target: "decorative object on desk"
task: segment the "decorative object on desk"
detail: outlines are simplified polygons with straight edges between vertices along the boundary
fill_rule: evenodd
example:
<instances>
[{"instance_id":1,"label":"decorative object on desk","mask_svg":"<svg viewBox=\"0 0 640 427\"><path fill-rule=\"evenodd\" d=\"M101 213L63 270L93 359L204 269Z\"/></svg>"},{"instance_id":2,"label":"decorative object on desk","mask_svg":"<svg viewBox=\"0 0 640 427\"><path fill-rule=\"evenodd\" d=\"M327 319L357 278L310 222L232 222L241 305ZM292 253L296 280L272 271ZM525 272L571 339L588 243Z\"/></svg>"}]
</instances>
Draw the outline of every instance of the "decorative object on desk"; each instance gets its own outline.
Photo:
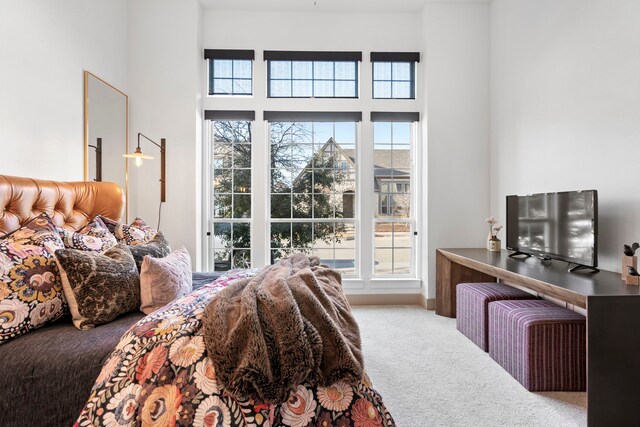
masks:
<instances>
[{"instance_id":1,"label":"decorative object on desk","mask_svg":"<svg viewBox=\"0 0 640 427\"><path fill-rule=\"evenodd\" d=\"M638 268L637 261L637 256L635 256L635 252L640 246L636 241L630 246L624 243L623 250L624 253L621 258L621 272L622 280L628 283L627 280L630 275L631 275L629 271L631 266L634 270Z\"/></svg>"},{"instance_id":2,"label":"decorative object on desk","mask_svg":"<svg viewBox=\"0 0 640 427\"><path fill-rule=\"evenodd\" d=\"M626 270L626 275L624 278L626 284L629 285L636 285L636 286L640 285L640 275L634 266L629 266Z\"/></svg>"},{"instance_id":3,"label":"decorative object on desk","mask_svg":"<svg viewBox=\"0 0 640 427\"><path fill-rule=\"evenodd\" d=\"M637 249L640 248L640 244L638 242L634 242L631 246L624 244L623 248L624 254L625 255L630 257L634 256Z\"/></svg>"},{"instance_id":4,"label":"decorative object on desk","mask_svg":"<svg viewBox=\"0 0 640 427\"><path fill-rule=\"evenodd\" d=\"M499 252L501 249L501 242L497 235L499 231L503 228L501 225L496 225L497 221L494 217L490 217L485 220L489 225L489 233L487 241L487 250L494 252Z\"/></svg>"}]
</instances>

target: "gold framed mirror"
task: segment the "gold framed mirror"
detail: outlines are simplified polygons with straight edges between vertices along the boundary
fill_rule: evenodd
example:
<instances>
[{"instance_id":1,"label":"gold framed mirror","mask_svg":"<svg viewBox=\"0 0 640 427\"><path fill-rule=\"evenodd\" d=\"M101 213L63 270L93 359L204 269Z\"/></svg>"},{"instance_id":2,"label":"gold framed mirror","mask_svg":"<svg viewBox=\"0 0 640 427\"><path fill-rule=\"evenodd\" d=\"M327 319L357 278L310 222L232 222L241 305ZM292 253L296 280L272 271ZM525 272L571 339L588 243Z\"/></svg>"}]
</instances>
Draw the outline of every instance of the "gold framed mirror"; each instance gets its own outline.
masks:
<instances>
[{"instance_id":1,"label":"gold framed mirror","mask_svg":"<svg viewBox=\"0 0 640 427\"><path fill-rule=\"evenodd\" d=\"M106 181L118 183L125 191L125 221L128 221L129 194L128 181L128 160L122 157L123 153L128 153L129 149L128 138L129 133L128 110L128 95L107 82L88 71L84 71L84 181Z\"/></svg>"}]
</instances>

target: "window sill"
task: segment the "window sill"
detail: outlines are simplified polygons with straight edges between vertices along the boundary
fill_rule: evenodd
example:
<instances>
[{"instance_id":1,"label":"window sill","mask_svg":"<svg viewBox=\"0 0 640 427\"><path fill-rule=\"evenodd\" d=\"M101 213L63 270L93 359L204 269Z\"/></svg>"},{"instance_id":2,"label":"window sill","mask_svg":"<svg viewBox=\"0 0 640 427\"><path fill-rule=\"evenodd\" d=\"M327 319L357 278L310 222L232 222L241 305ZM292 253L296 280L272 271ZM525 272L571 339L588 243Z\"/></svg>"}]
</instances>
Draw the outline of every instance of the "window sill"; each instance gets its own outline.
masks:
<instances>
[{"instance_id":1,"label":"window sill","mask_svg":"<svg viewBox=\"0 0 640 427\"><path fill-rule=\"evenodd\" d=\"M362 279L343 279L343 286L346 292L353 291L357 292L360 291L370 292L372 290L397 292L398 293L419 293L422 288L422 280L414 278L376 278L366 281Z\"/></svg>"},{"instance_id":2,"label":"window sill","mask_svg":"<svg viewBox=\"0 0 640 427\"><path fill-rule=\"evenodd\" d=\"M236 98L249 99L254 97L254 95L252 94L240 94L236 95L220 94L207 94L206 97L209 98Z\"/></svg>"}]
</instances>

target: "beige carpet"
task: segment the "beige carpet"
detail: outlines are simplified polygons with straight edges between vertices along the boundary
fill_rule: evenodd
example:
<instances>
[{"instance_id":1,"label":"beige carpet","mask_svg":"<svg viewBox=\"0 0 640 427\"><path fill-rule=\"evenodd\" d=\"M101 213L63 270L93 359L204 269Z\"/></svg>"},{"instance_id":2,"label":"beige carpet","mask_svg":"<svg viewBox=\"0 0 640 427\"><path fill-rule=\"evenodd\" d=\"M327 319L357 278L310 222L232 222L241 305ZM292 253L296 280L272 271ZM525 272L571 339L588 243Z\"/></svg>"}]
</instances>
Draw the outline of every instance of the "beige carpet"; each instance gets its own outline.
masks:
<instances>
[{"instance_id":1,"label":"beige carpet","mask_svg":"<svg viewBox=\"0 0 640 427\"><path fill-rule=\"evenodd\" d=\"M412 306L388 306L384 307L353 307L361 329L366 369L375 387L382 395L398 426L405 427L440 426L563 426L586 426L586 393L553 392L533 393L527 391L484 352L456 330L455 320L435 315L435 312Z\"/></svg>"}]
</instances>

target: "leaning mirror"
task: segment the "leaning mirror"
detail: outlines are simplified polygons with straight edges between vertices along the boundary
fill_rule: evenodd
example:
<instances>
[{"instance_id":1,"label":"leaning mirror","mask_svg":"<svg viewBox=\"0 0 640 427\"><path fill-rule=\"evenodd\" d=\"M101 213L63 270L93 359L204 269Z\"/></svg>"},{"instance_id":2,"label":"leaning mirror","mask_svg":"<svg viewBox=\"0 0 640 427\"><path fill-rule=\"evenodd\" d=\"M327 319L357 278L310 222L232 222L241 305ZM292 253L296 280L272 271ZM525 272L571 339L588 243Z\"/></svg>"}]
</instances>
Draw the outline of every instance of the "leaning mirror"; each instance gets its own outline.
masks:
<instances>
[{"instance_id":1,"label":"leaning mirror","mask_svg":"<svg viewBox=\"0 0 640 427\"><path fill-rule=\"evenodd\" d=\"M128 220L128 160L121 155L128 152L128 95L88 71L84 71L84 177L85 181L103 181L116 182L124 189L126 200L125 216Z\"/></svg>"}]
</instances>

